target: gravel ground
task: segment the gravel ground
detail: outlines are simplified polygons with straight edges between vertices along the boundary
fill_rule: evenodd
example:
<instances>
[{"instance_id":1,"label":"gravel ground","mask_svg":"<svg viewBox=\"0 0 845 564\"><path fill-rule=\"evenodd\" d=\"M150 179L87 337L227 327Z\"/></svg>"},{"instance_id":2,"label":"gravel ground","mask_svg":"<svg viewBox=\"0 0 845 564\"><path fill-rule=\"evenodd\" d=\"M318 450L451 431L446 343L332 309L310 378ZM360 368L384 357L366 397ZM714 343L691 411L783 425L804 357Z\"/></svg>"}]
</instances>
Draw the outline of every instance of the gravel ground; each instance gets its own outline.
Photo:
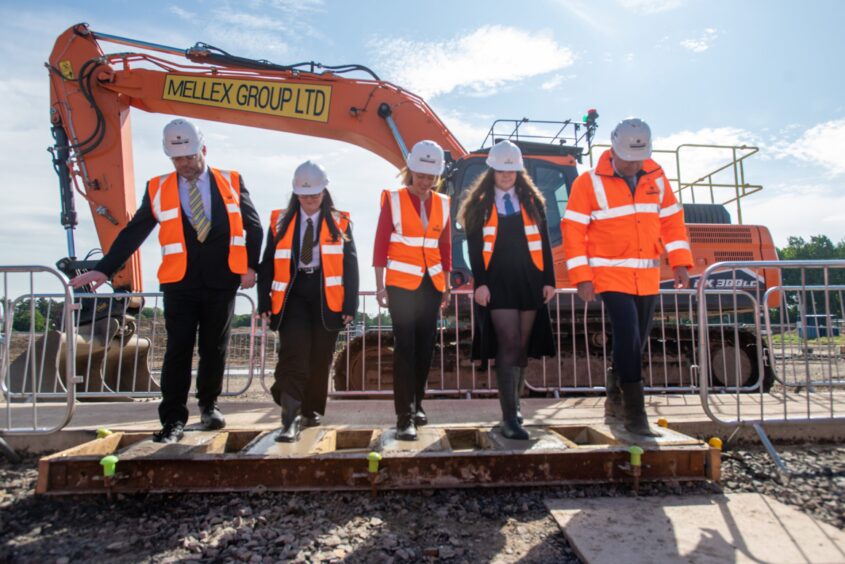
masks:
<instances>
[{"instance_id":1,"label":"gravel ground","mask_svg":"<svg viewBox=\"0 0 845 564\"><path fill-rule=\"evenodd\" d=\"M67 562L97 559L106 562L170 562L185 560L237 561L260 563L284 560L370 562L442 561L457 562L580 562L543 505L544 499L560 497L631 496L629 489L606 486L402 492L384 492L375 500L362 493L283 493L261 492L246 494L120 496L112 503L95 497L47 498L32 495L37 475L36 458L30 457L17 464L0 461L0 562ZM845 447L832 445L780 445L779 452L795 474L789 483L779 477L764 450L746 447L724 453L723 460L723 489L727 492L747 491L765 493L842 529L845 525ZM716 485L702 483L644 484L641 495L697 494L720 491Z\"/></svg>"}]
</instances>

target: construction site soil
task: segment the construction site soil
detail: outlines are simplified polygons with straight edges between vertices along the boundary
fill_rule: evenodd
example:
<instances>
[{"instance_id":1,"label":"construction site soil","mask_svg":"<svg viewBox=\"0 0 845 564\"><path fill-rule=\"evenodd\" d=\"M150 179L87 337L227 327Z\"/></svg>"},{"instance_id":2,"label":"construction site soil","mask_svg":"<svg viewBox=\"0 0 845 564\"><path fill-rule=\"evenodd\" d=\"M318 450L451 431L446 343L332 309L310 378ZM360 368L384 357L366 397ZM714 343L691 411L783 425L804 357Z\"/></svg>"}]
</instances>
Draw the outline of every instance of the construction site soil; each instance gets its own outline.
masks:
<instances>
[{"instance_id":1,"label":"construction site soil","mask_svg":"<svg viewBox=\"0 0 845 564\"><path fill-rule=\"evenodd\" d=\"M375 499L364 493L285 493L261 491L211 494L118 496L110 502L103 497L45 497L33 495L37 474L37 458L30 456L18 464L0 460L0 561L5 562L168 562L194 560L269 563L280 561L379 562L431 561L466 562L580 562L543 504L546 499L634 495L628 486L596 486L382 492ZM793 474L790 480L784 480L764 450L751 445L724 452L721 487L706 483L644 483L639 495L660 496L725 492L756 492L766 494L841 529L845 528L845 447L827 444L778 445L779 452Z\"/></svg>"}]
</instances>

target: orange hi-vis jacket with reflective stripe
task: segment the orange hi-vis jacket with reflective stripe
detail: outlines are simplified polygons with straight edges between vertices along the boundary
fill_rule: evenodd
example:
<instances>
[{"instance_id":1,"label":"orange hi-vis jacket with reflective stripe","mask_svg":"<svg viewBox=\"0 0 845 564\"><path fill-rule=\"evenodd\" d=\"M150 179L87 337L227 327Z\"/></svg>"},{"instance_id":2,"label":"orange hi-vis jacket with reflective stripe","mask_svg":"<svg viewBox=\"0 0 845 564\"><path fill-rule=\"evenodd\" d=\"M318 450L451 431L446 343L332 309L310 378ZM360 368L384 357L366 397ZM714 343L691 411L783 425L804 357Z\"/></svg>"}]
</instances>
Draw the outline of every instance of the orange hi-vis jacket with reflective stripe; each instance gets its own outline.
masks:
<instances>
[{"instance_id":1,"label":"orange hi-vis jacket with reflective stripe","mask_svg":"<svg viewBox=\"0 0 845 564\"><path fill-rule=\"evenodd\" d=\"M542 248L542 237L539 228L526 211L524 206L521 206L521 210L528 247L533 264L542 272L544 267ZM488 219L483 227L483 259L485 268L487 270L494 251L498 227L498 215L495 203L493 203Z\"/></svg>"},{"instance_id":2,"label":"orange hi-vis jacket with reflective stripe","mask_svg":"<svg viewBox=\"0 0 845 564\"><path fill-rule=\"evenodd\" d=\"M644 161L642 174L633 195L625 180L615 175L611 159L611 151L607 150L601 156L595 169L580 175L574 182L562 223L565 256L569 279L574 284L592 280L596 293L609 291L640 295L653 295L659 293L660 275L660 258L665 248L671 267L693 266L691 250L687 237L682 206L678 203L662 168L651 159Z\"/></svg>"},{"instance_id":3,"label":"orange hi-vis jacket with reflective stripe","mask_svg":"<svg viewBox=\"0 0 845 564\"><path fill-rule=\"evenodd\" d=\"M168 174L152 178L148 183L148 192L153 215L159 224L159 239L162 249L162 262L158 270L158 279L161 284L178 282L184 278L187 268L187 253L182 218L182 210L179 195L177 173L173 172ZM232 274L246 274L248 266L247 259L246 240L240 206L240 176L238 172L217 169L209 167L225 206L229 223L230 238L228 264Z\"/></svg>"},{"instance_id":4,"label":"orange hi-vis jacket with reflective stripe","mask_svg":"<svg viewBox=\"0 0 845 564\"><path fill-rule=\"evenodd\" d=\"M341 312L344 299L343 272L343 239L334 240L326 222L333 221L341 234L345 233L349 225L350 217L347 212L335 212L321 222L319 238L320 255L326 304L330 310L337 313ZM292 250L296 221L295 215L289 224L287 229L276 245L274 257L274 272L271 287L271 307L274 314L281 312L291 277L291 262L294 254ZM271 233L276 239L286 210L278 209L271 212L270 223Z\"/></svg>"},{"instance_id":5,"label":"orange hi-vis jacket with reflective stripe","mask_svg":"<svg viewBox=\"0 0 845 564\"><path fill-rule=\"evenodd\" d=\"M437 291L443 292L446 287L446 276L443 270L439 246L439 239L442 232L450 222L450 200L448 196L435 192L431 192L432 203L428 226L424 230L421 218L410 199L408 188L404 187L396 191L385 190L382 194L382 206L385 198L389 198L394 230L391 234L387 252L387 264L386 285L411 290L418 289L427 271Z\"/></svg>"}]
</instances>

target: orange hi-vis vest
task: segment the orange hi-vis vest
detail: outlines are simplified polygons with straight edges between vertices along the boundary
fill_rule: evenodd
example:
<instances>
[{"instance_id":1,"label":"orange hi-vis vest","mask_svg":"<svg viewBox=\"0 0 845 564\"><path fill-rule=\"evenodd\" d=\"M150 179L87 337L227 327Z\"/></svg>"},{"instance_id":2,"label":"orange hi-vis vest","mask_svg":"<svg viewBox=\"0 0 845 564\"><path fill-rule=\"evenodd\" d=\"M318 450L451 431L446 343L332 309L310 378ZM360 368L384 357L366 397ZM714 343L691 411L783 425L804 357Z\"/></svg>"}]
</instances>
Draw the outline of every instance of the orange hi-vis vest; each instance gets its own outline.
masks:
<instances>
[{"instance_id":1,"label":"orange hi-vis vest","mask_svg":"<svg viewBox=\"0 0 845 564\"><path fill-rule=\"evenodd\" d=\"M343 272L343 239L334 240L327 224L328 221L333 221L341 234L346 232L350 220L347 212L334 212L321 223L319 238L320 254L326 304L330 310L337 313L341 312L344 299ZM291 278L291 261L293 257L292 248L296 222L295 214L285 232L276 245L274 257L274 273L271 288L271 307L274 314L281 312ZM278 209L271 212L270 223L271 233L274 239L278 237L278 231L284 218L284 209Z\"/></svg>"},{"instance_id":2,"label":"orange hi-vis vest","mask_svg":"<svg viewBox=\"0 0 845 564\"><path fill-rule=\"evenodd\" d=\"M611 158L611 150L607 150L602 154L595 169L581 174L574 182L562 223L564 244L569 280L574 284L592 280L596 292L614 291L637 295L653 295L659 292L660 258L665 248L671 267L693 266L691 250L687 237L682 206L678 203L662 168L651 159L644 161L642 174L633 195L625 179L615 176Z\"/></svg>"},{"instance_id":3,"label":"orange hi-vis vest","mask_svg":"<svg viewBox=\"0 0 845 564\"><path fill-rule=\"evenodd\" d=\"M162 250L162 262L158 270L159 283L174 283L183 279L187 269L187 253L182 218L182 209L179 196L177 173L174 172L153 178L148 183L148 191L153 215L159 224L159 240ZM245 233L240 207L240 176L238 172L222 170L209 167L226 208L230 231L228 263L231 272L235 274L245 274L248 268Z\"/></svg>"},{"instance_id":4,"label":"orange hi-vis vest","mask_svg":"<svg viewBox=\"0 0 845 564\"><path fill-rule=\"evenodd\" d=\"M440 235L450 222L450 200L448 196L431 191L432 204L428 225L425 230L421 218L413 206L408 188L404 187L396 191L385 190L382 195L382 206L385 198L389 198L394 230L391 234L387 252L387 264L386 285L411 290L418 289L427 271L436 290L443 292L446 287L446 278L443 270L439 244ZM426 204L420 201L421 207Z\"/></svg>"},{"instance_id":5,"label":"orange hi-vis vest","mask_svg":"<svg viewBox=\"0 0 845 564\"><path fill-rule=\"evenodd\" d=\"M524 206L520 206L524 224L524 229L529 250L532 261L538 270L543 271L544 267L542 248L542 237L539 228L526 211ZM483 228L483 258L485 269L489 268L489 264L494 251L498 227L498 215L495 203L494 203L489 217Z\"/></svg>"}]
</instances>

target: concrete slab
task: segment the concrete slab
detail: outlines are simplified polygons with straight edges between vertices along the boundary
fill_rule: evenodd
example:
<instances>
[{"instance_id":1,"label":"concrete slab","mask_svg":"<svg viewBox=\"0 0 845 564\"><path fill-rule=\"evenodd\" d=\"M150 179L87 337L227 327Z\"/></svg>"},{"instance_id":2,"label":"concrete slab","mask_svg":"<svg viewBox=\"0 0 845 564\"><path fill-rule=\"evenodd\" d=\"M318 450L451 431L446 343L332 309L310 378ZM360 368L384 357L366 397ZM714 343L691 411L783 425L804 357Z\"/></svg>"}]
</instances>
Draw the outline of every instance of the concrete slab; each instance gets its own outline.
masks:
<instances>
[{"instance_id":1,"label":"concrete slab","mask_svg":"<svg viewBox=\"0 0 845 564\"><path fill-rule=\"evenodd\" d=\"M292 443L278 442L275 440L280 430L267 432L257 437L243 449L243 453L249 455L257 455L277 457L294 456L301 456L309 454L322 439L326 431L320 428L306 428L301 431L299 441Z\"/></svg>"},{"instance_id":2,"label":"concrete slab","mask_svg":"<svg viewBox=\"0 0 845 564\"><path fill-rule=\"evenodd\" d=\"M424 452L430 452L443 451L448 448L448 443L444 444L445 438L443 430L431 427L422 427L417 429L417 439L413 441L396 440L396 428L391 428L386 430L379 436L380 450L385 454L393 453Z\"/></svg>"},{"instance_id":3,"label":"concrete slab","mask_svg":"<svg viewBox=\"0 0 845 564\"><path fill-rule=\"evenodd\" d=\"M617 564L688 563L703 564L733 562L797 563L801 562L828 563L845 561L845 533L764 495L749 493L711 496L691 496L547 500L546 504L579 557L590 564Z\"/></svg>"},{"instance_id":4,"label":"concrete slab","mask_svg":"<svg viewBox=\"0 0 845 564\"><path fill-rule=\"evenodd\" d=\"M529 435L529 441L512 440L503 436L498 426L492 429L488 436L493 446L499 450L508 451L514 451L531 452L547 450L560 450L568 448L571 446L558 435L545 429L526 426L525 428Z\"/></svg>"}]
</instances>

